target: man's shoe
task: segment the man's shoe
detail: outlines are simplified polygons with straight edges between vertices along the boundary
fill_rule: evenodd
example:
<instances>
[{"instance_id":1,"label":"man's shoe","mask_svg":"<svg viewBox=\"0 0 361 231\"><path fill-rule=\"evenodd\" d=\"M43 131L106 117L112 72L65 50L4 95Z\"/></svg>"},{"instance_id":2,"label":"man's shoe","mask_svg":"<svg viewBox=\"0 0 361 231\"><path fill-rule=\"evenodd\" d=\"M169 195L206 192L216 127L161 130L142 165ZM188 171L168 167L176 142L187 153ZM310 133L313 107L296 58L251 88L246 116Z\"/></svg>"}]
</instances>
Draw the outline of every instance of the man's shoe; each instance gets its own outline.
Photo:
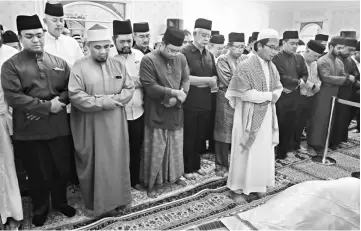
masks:
<instances>
[{"instance_id":1,"label":"man's shoe","mask_svg":"<svg viewBox=\"0 0 361 231\"><path fill-rule=\"evenodd\" d=\"M33 216L32 220L32 224L36 226L36 227L43 226L47 218L47 214L43 214L45 215L37 215Z\"/></svg>"},{"instance_id":2,"label":"man's shoe","mask_svg":"<svg viewBox=\"0 0 361 231\"><path fill-rule=\"evenodd\" d=\"M75 216L76 212L76 210L72 207L66 204L62 205L52 207L56 210L57 210L63 214L68 217L72 217Z\"/></svg>"}]
</instances>

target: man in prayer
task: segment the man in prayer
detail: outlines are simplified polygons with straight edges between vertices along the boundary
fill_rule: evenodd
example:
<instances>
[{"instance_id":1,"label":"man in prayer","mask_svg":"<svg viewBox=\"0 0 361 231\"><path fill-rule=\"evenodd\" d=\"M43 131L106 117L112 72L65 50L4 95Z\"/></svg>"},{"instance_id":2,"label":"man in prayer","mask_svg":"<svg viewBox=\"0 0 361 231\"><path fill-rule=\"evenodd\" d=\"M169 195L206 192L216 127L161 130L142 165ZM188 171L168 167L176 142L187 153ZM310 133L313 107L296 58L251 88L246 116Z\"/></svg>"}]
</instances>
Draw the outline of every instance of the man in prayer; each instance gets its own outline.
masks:
<instances>
[{"instance_id":1,"label":"man in prayer","mask_svg":"<svg viewBox=\"0 0 361 231\"><path fill-rule=\"evenodd\" d=\"M135 86L135 90L132 98L125 107L128 125L130 156L130 168L131 186L139 190L141 189L139 180L140 164L141 161L140 154L144 137L143 94L142 84L139 75L140 64L144 55L141 51L131 48L133 40L133 35L132 26L130 20L121 21L115 20L113 22L113 41L116 47L117 53L114 57L123 63Z\"/></svg>"},{"instance_id":2,"label":"man in prayer","mask_svg":"<svg viewBox=\"0 0 361 231\"><path fill-rule=\"evenodd\" d=\"M253 31L251 40L251 44L250 47L251 45L251 50L248 55L249 56L255 55L256 53L254 50L254 45L257 40L257 39L259 32L254 32Z\"/></svg>"},{"instance_id":3,"label":"man in prayer","mask_svg":"<svg viewBox=\"0 0 361 231\"><path fill-rule=\"evenodd\" d=\"M216 175L223 177L228 171L229 164L228 161L228 155L230 150L232 137L233 118L234 112L234 108L232 108L225 96L229 83L231 80L239 63L247 58L247 56L242 54L245 47L244 33L237 33L233 32L228 35L228 52L224 55L220 56L217 62L217 70L219 79L218 84L219 89L216 96L216 105L215 120L214 131L215 149L215 153Z\"/></svg>"},{"instance_id":4,"label":"man in prayer","mask_svg":"<svg viewBox=\"0 0 361 231\"><path fill-rule=\"evenodd\" d=\"M90 55L78 60L72 68L69 83L69 95L72 106L71 119L71 125L76 153L76 164L77 170L86 208L93 211L96 216L110 212L119 207L121 208L131 202L129 163L129 140L125 106L132 98L135 86L123 63L117 59L108 56L111 42L110 32L106 27L96 24L87 31L87 39Z\"/></svg>"},{"instance_id":5,"label":"man in prayer","mask_svg":"<svg viewBox=\"0 0 361 231\"><path fill-rule=\"evenodd\" d=\"M208 46L208 48L213 55L214 55L215 59L216 63L218 58L221 55L224 49L224 45L225 39L223 35L213 35L210 40L210 42Z\"/></svg>"},{"instance_id":6,"label":"man in prayer","mask_svg":"<svg viewBox=\"0 0 361 231\"><path fill-rule=\"evenodd\" d=\"M345 46L345 39L339 36L334 36L331 40L328 45L329 50L327 54L318 59L317 64L319 76L322 82L320 92L315 97L313 112L310 119L310 125L307 131L307 140L309 152L311 154L317 155L317 152L321 154L324 150L326 141L327 131L330 116L332 101L332 97L337 95L339 88L339 86L351 84L355 82L355 77L346 73L342 61L338 58Z\"/></svg>"},{"instance_id":7,"label":"man in prayer","mask_svg":"<svg viewBox=\"0 0 361 231\"><path fill-rule=\"evenodd\" d=\"M321 81L318 76L317 65L317 61L319 57L321 57L325 49L323 45L318 42L314 40L310 40L305 48L305 51L301 54L304 58L307 67L308 73L308 78L306 83L307 87L304 87L300 89L301 98L304 98L300 101L304 104L300 104L300 111L299 118L297 121L297 131L295 137L295 146L300 148L302 134L305 128L309 124L307 123L311 113L313 112L313 107L315 96L320 90L321 85Z\"/></svg>"},{"instance_id":8,"label":"man in prayer","mask_svg":"<svg viewBox=\"0 0 361 231\"><path fill-rule=\"evenodd\" d=\"M202 143L207 137L210 128L215 123L211 119L212 100L211 93L211 89L217 89L217 72L214 57L206 48L209 42L211 35L212 21L201 18L196 20L193 35L194 39L193 43L183 48L182 53L186 56L190 72L190 89L188 93L187 99L184 104L184 143L183 147L185 177L189 179L194 179L195 175L192 173L197 173L201 175L206 175L206 172L201 168L200 155L199 156Z\"/></svg>"},{"instance_id":9,"label":"man in prayer","mask_svg":"<svg viewBox=\"0 0 361 231\"><path fill-rule=\"evenodd\" d=\"M360 76L360 41L358 41L354 55L351 56L352 60L355 62L357 69L357 76ZM360 133L360 109L356 107L352 107L351 112L350 118L350 122L356 117L357 124L356 128ZM352 101L360 103L360 93L358 89L357 91L353 91ZM360 81L360 79L357 80Z\"/></svg>"},{"instance_id":10,"label":"man in prayer","mask_svg":"<svg viewBox=\"0 0 361 231\"><path fill-rule=\"evenodd\" d=\"M146 22L142 22L138 23L134 23L133 26L133 32L135 44L133 48L141 51L144 55L150 53L153 49L149 47L150 37L149 24Z\"/></svg>"},{"instance_id":11,"label":"man in prayer","mask_svg":"<svg viewBox=\"0 0 361 231\"><path fill-rule=\"evenodd\" d=\"M3 44L7 45L8 46L12 47L19 51L21 51L22 48L18 38L18 35L13 32L14 31L9 30L7 31L5 31L2 36L3 40Z\"/></svg>"},{"instance_id":12,"label":"man in prayer","mask_svg":"<svg viewBox=\"0 0 361 231\"><path fill-rule=\"evenodd\" d=\"M184 30L185 36L183 43L182 48L188 45L188 44L192 44L193 40L193 38L191 32L187 30Z\"/></svg>"},{"instance_id":13,"label":"man in prayer","mask_svg":"<svg viewBox=\"0 0 361 231\"><path fill-rule=\"evenodd\" d=\"M251 56L246 60L239 64L235 73L231 80L226 93L226 97L229 101L230 105L235 109L232 137L230 168L228 177L227 186L231 191L231 197L237 201L245 201L242 194L257 193L263 195L266 191L266 186L274 186L275 182L275 155L274 148L278 143L278 125L275 105L281 94L283 89L277 69L272 62L273 57L277 54L277 50L279 39L278 32L272 29L265 29L260 32L254 46L255 55Z\"/></svg>"},{"instance_id":14,"label":"man in prayer","mask_svg":"<svg viewBox=\"0 0 361 231\"><path fill-rule=\"evenodd\" d=\"M156 187L168 182L186 186L186 182L180 179L184 172L183 153L183 110L182 105L186 98L189 90L189 72L186 57L181 53L184 37L184 32L174 27L168 27L163 38L162 45L155 51L145 56L141 62L140 75L146 95L145 100L145 129L144 152L142 167L143 179L144 183L148 190L148 197L156 197Z\"/></svg>"},{"instance_id":15,"label":"man in prayer","mask_svg":"<svg viewBox=\"0 0 361 231\"><path fill-rule=\"evenodd\" d=\"M1 146L0 177L1 181L0 186L0 228L3 228L2 224L8 223L11 230L17 230L21 223L20 222L23 218L23 213L21 197L19 187L15 165L13 147L11 137L13 135L12 116L6 101L5 102L3 89L0 84L0 148ZM0 34L0 75L1 73L1 67L3 63L19 52L19 51L7 45L3 44L3 35Z\"/></svg>"},{"instance_id":16,"label":"man in prayer","mask_svg":"<svg viewBox=\"0 0 361 231\"><path fill-rule=\"evenodd\" d=\"M328 42L329 36L324 34L316 34L315 37L315 41L319 42L320 43L327 48L327 44ZM322 56L328 53L325 50L324 53L323 52Z\"/></svg>"},{"instance_id":17,"label":"man in prayer","mask_svg":"<svg viewBox=\"0 0 361 231\"><path fill-rule=\"evenodd\" d=\"M35 226L42 226L45 222L50 208L49 192L51 196L52 208L59 211L69 217L75 216L76 210L67 204L66 185L70 173L71 151L70 127L65 107L69 102L68 93L68 83L70 71L68 64L62 59L44 51L44 32L40 21L37 15L30 16L18 15L17 20L17 29L19 33L19 38L24 47L22 51L13 56L3 64L1 72L1 81L5 98L9 106L13 108L13 126L14 132L13 136L15 152L21 155L22 163L28 175L29 189L29 194L32 200L33 215L32 222Z\"/></svg>"},{"instance_id":18,"label":"man in prayer","mask_svg":"<svg viewBox=\"0 0 361 231\"><path fill-rule=\"evenodd\" d=\"M75 63L75 61L83 57L83 52L78 43L75 39L69 36L63 35L62 32L64 29L64 22L65 24L63 7L61 3L54 3L54 4L47 2L45 8L45 15L44 22L47 27L47 31L45 34L45 51L51 54L59 57L63 59L67 62L70 67Z\"/></svg>"},{"instance_id":19,"label":"man in prayer","mask_svg":"<svg viewBox=\"0 0 361 231\"><path fill-rule=\"evenodd\" d=\"M353 95L357 95L356 93L359 89L359 80L360 78L356 63L352 60L351 55L355 52L357 44L357 39L347 37L345 40L345 46L338 58L343 62L345 73L351 75L355 76L356 80L353 84L343 85L339 87L337 97L348 101L352 101ZM348 142L348 130L350 122L350 119L352 108L351 106L337 103L335 107L335 112L334 121L330 138L330 148L335 149L343 142Z\"/></svg>"},{"instance_id":20,"label":"man in prayer","mask_svg":"<svg viewBox=\"0 0 361 231\"><path fill-rule=\"evenodd\" d=\"M308 88L309 87L306 83L308 78L308 71L304 59L301 55L296 53L296 50L299 42L298 31L285 31L283 34L283 50L276 55L272 61L275 65L280 75L282 86L283 84L283 91L281 96L276 105L277 107L277 114L279 125L279 144L277 148L277 158L283 159L287 157L294 157L294 150L301 150L305 152L301 147L295 147L294 137L296 136L297 126L299 118L299 114L301 110L302 100L300 93L300 87Z\"/></svg>"}]
</instances>

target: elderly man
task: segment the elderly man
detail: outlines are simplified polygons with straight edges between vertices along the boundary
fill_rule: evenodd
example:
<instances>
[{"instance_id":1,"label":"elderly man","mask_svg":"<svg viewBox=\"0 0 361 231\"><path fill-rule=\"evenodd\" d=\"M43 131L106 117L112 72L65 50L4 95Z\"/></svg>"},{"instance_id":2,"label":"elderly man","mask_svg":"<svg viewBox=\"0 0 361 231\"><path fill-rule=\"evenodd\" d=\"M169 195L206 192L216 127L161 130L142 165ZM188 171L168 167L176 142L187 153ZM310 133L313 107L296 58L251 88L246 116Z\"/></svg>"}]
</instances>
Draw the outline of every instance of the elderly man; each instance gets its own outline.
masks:
<instances>
[{"instance_id":1,"label":"elderly man","mask_svg":"<svg viewBox=\"0 0 361 231\"><path fill-rule=\"evenodd\" d=\"M266 186L273 186L275 183L275 157L274 148L278 143L278 125L275 105L281 94L283 89L277 69L272 62L273 57L277 54L277 48L279 40L278 32L272 29L265 29L258 34L258 38L254 45L254 51L257 53L239 64L235 73L229 84L226 94L226 98L229 99L230 105L235 108L234 121L232 135L232 142L230 167L227 184L227 187L232 190L231 195L234 200L239 201L244 201L243 194L247 195L252 192L261 194L266 193Z\"/></svg>"},{"instance_id":2,"label":"elderly man","mask_svg":"<svg viewBox=\"0 0 361 231\"><path fill-rule=\"evenodd\" d=\"M179 185L186 186L186 183L180 179L184 172L183 157L183 113L182 104L185 100L189 89L189 74L186 57L180 52L184 38L184 32L174 27L168 27L163 38L161 46L155 51L145 56L141 63L140 75L145 91L145 130L144 153L142 168L144 185L148 188L148 197L156 197L156 188L165 183L174 183Z\"/></svg>"},{"instance_id":3,"label":"elderly man","mask_svg":"<svg viewBox=\"0 0 361 231\"><path fill-rule=\"evenodd\" d=\"M46 52L59 57L67 61L68 65L72 66L75 61L83 57L83 52L79 46L78 42L74 38L61 34L64 29L64 22L65 24L63 7L61 3L56 3L52 4L47 1L45 8L45 15L44 22L46 25L48 30L45 34L45 38L46 44L44 48Z\"/></svg>"},{"instance_id":4,"label":"elderly man","mask_svg":"<svg viewBox=\"0 0 361 231\"><path fill-rule=\"evenodd\" d=\"M187 59L190 71L190 88L187 99L184 104L184 144L183 148L184 158L185 177L191 179L195 178L194 172L202 175L206 175L205 171L201 169L199 152L203 141L207 139L207 132L212 132L209 128L215 123L211 119L212 100L211 93L211 89L217 88L217 72L214 57L206 48L209 42L211 35L212 22L206 19L201 18L196 20L195 27L193 35L194 39L193 43L183 48L182 52Z\"/></svg>"},{"instance_id":5,"label":"elderly man","mask_svg":"<svg viewBox=\"0 0 361 231\"><path fill-rule=\"evenodd\" d=\"M353 84L344 85L340 86L338 92L337 97L346 100L351 101L353 96L359 89L359 80L360 78L356 63L352 60L351 55L355 52L357 44L357 40L352 38L345 38L345 46L340 55L339 58L344 64L345 73L351 75L355 76L356 80ZM352 107L342 104L337 104L335 107L335 114L334 121L330 138L330 148L334 149L338 147L342 142L348 142L348 130L350 122L350 118Z\"/></svg>"},{"instance_id":6,"label":"elderly man","mask_svg":"<svg viewBox=\"0 0 361 231\"><path fill-rule=\"evenodd\" d=\"M125 106L132 98L135 86L123 63L112 57L108 57L111 43L110 32L106 27L96 24L87 31L87 39L90 55L79 60L73 66L69 82L69 95L72 106L71 125L76 153L76 164L77 170L86 208L93 211L95 215L99 215L110 212L118 207L123 206L131 202L129 165L129 139Z\"/></svg>"},{"instance_id":7,"label":"elderly man","mask_svg":"<svg viewBox=\"0 0 361 231\"><path fill-rule=\"evenodd\" d=\"M320 92L316 95L314 103L315 103L313 112L310 119L310 125L311 125L307 131L307 141L309 149L309 152L315 155L323 152L325 147L327 132L331 109L332 101L332 97L338 95L339 86L351 84L355 82L355 77L346 73L342 61L338 58L345 46L345 39L335 35L328 44L329 48L328 53L320 58L317 62L319 76L322 82Z\"/></svg>"},{"instance_id":8,"label":"elderly man","mask_svg":"<svg viewBox=\"0 0 361 231\"><path fill-rule=\"evenodd\" d=\"M146 22L142 22L138 23L134 23L133 26L133 35L135 43L134 48L135 49L140 50L143 54L147 54L151 52L153 49L149 47L150 37L149 24Z\"/></svg>"},{"instance_id":9,"label":"elderly man","mask_svg":"<svg viewBox=\"0 0 361 231\"><path fill-rule=\"evenodd\" d=\"M247 56L242 54L245 47L244 33L235 33L233 32L228 35L228 52L224 55L220 56L217 63L217 69L219 80L218 82L219 90L216 94L216 101L215 124L214 129L215 151L216 161L215 159L216 169L216 176L223 176L228 170L229 165L228 162L228 157L231 145L233 121L234 109L230 105L228 100L225 96L228 86L232 78L239 63L247 58Z\"/></svg>"},{"instance_id":10,"label":"elderly man","mask_svg":"<svg viewBox=\"0 0 361 231\"><path fill-rule=\"evenodd\" d=\"M14 159L14 155L12 142L10 137L12 135L12 117L8 106L4 98L4 93L0 84L0 139L1 155L0 170L0 177L1 181L0 188L0 197L2 202L0 204L0 227L3 227L2 224L8 223L11 230L15 230L20 224L20 222L23 218L23 213L20 193ZM0 33L0 69L2 64L10 58L18 53L18 50L3 44L2 36ZM1 68L0 73L1 75Z\"/></svg>"},{"instance_id":11,"label":"elderly man","mask_svg":"<svg viewBox=\"0 0 361 231\"><path fill-rule=\"evenodd\" d=\"M302 103L303 98L301 98L300 91L300 86L305 88L309 87L306 83L308 76L308 71L304 59L301 55L296 53L299 40L298 33L297 31L285 31L283 34L283 50L276 55L272 61L275 64L280 75L281 81L284 88L281 96L276 105L277 107L277 115L279 123L279 130L280 134L279 144L277 148L277 158L283 159L287 157L292 157L295 155L294 150L299 150L305 152L307 152L300 147L296 147L294 140L295 135L296 136L298 116Z\"/></svg>"},{"instance_id":12,"label":"elderly man","mask_svg":"<svg viewBox=\"0 0 361 231\"><path fill-rule=\"evenodd\" d=\"M115 58L121 61L124 65L135 85L135 90L132 98L125 107L127 117L129 138L130 156L130 166L131 186L139 190L140 190L139 180L140 162L140 154L144 136L144 126L143 91L139 76L140 63L144 55L141 51L131 48L133 39L132 34L132 26L130 20L120 21L115 20L113 23L113 39L117 52Z\"/></svg>"},{"instance_id":13,"label":"elderly man","mask_svg":"<svg viewBox=\"0 0 361 231\"><path fill-rule=\"evenodd\" d=\"M19 51L21 51L22 48L18 38L18 35L13 32L14 31L8 30L7 32L6 30L2 36L3 40L3 44L7 45L14 48Z\"/></svg>"},{"instance_id":14,"label":"elderly man","mask_svg":"<svg viewBox=\"0 0 361 231\"><path fill-rule=\"evenodd\" d=\"M49 192L51 196L52 208L57 210L69 217L74 216L76 211L67 204L66 185L70 172L71 148L70 127L65 107L69 102L68 93L69 67L65 61L44 51L44 32L40 21L37 15L29 16L18 15L17 20L17 28L20 33L19 37L24 49L3 64L1 72L1 81L6 102L13 108L14 148L20 154L25 169L28 175L29 187L29 194L32 200L33 210L33 216L32 223L36 226L42 226L45 222L50 208Z\"/></svg>"},{"instance_id":15,"label":"elderly man","mask_svg":"<svg viewBox=\"0 0 361 231\"><path fill-rule=\"evenodd\" d=\"M325 49L323 45L319 43L314 40L310 40L305 48L305 51L301 55L304 57L307 68L309 75L308 79L306 83L307 87L300 89L303 104L300 105L299 109L299 113L297 123L297 130L295 136L295 143L297 147L300 147L302 134L304 129L308 125L307 122L310 116L313 111L313 104L315 97L314 95L318 93L320 90L321 85L321 81L318 76L317 65L317 61L319 57L321 57Z\"/></svg>"},{"instance_id":16,"label":"elderly man","mask_svg":"<svg viewBox=\"0 0 361 231\"><path fill-rule=\"evenodd\" d=\"M221 55L224 49L224 45L225 39L223 35L212 35L211 39L210 40L210 44L209 42L208 48L213 55L214 55L216 63L218 58Z\"/></svg>"}]
</instances>

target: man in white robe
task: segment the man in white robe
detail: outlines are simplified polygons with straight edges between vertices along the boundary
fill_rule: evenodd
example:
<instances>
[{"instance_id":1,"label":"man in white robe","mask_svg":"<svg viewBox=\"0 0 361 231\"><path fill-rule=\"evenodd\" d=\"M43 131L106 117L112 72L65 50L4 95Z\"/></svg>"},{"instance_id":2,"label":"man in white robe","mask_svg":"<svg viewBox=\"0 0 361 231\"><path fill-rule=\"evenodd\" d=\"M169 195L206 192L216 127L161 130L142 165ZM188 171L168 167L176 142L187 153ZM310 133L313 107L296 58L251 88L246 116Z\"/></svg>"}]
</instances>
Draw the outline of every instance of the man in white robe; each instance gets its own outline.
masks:
<instances>
[{"instance_id":1,"label":"man in white robe","mask_svg":"<svg viewBox=\"0 0 361 231\"><path fill-rule=\"evenodd\" d=\"M131 202L131 190L129 168L129 140L125 106L132 98L135 86L124 65L118 60L112 57L108 57L111 43L110 32L106 27L97 24L88 30L87 36L90 55L78 60L72 68L69 83L69 95L72 106L71 119L71 127L76 153L76 166L80 184L86 208L93 211L95 216L110 212Z\"/></svg>"},{"instance_id":2,"label":"man in white robe","mask_svg":"<svg viewBox=\"0 0 361 231\"><path fill-rule=\"evenodd\" d=\"M275 157L274 148L278 143L279 139L278 124L275 105L282 92L283 88L280 82L280 76L275 66L271 61L276 54L279 40L278 33L272 29L267 29L259 32L255 47L256 55L251 56L246 60L239 64L226 93L226 98L230 100L230 105L235 108L230 165L227 187L231 189L232 198L238 201L244 200L242 194L257 193L266 193L266 186L273 186L275 182Z\"/></svg>"}]
</instances>

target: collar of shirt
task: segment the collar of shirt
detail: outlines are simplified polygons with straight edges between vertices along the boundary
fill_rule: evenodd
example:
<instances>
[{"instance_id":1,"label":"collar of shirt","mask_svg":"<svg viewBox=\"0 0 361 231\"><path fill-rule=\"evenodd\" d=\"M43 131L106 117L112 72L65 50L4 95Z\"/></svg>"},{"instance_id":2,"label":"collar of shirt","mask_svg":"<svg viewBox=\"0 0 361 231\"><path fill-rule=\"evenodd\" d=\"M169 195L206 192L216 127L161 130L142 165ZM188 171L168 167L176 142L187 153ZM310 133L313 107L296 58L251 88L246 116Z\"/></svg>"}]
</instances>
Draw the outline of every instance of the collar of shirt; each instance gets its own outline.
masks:
<instances>
[{"instance_id":1,"label":"collar of shirt","mask_svg":"<svg viewBox=\"0 0 361 231\"><path fill-rule=\"evenodd\" d=\"M24 49L24 50L21 51L21 54L22 52L25 56L26 57L30 59L32 59L42 61L44 60L44 52L43 52L40 54L35 53Z\"/></svg>"},{"instance_id":2,"label":"collar of shirt","mask_svg":"<svg viewBox=\"0 0 361 231\"><path fill-rule=\"evenodd\" d=\"M194 52L198 51L199 52L202 54L206 54L208 52L206 48L204 47L201 53L201 50L196 47L193 42L189 45L191 46L191 51Z\"/></svg>"},{"instance_id":3,"label":"collar of shirt","mask_svg":"<svg viewBox=\"0 0 361 231\"><path fill-rule=\"evenodd\" d=\"M135 44L133 48L137 49L143 52L147 52L150 51L149 47L149 45L145 51L143 50L145 49L143 49L136 44Z\"/></svg>"},{"instance_id":4,"label":"collar of shirt","mask_svg":"<svg viewBox=\"0 0 361 231\"><path fill-rule=\"evenodd\" d=\"M294 56L294 53L289 53L283 50L282 49L281 53L284 54L289 57Z\"/></svg>"},{"instance_id":5,"label":"collar of shirt","mask_svg":"<svg viewBox=\"0 0 361 231\"><path fill-rule=\"evenodd\" d=\"M48 32L46 32L45 35L47 40L50 41L48 40L53 41L59 41L57 40L62 39L60 38L64 35L61 35L57 38L56 38L53 36Z\"/></svg>"}]
</instances>

